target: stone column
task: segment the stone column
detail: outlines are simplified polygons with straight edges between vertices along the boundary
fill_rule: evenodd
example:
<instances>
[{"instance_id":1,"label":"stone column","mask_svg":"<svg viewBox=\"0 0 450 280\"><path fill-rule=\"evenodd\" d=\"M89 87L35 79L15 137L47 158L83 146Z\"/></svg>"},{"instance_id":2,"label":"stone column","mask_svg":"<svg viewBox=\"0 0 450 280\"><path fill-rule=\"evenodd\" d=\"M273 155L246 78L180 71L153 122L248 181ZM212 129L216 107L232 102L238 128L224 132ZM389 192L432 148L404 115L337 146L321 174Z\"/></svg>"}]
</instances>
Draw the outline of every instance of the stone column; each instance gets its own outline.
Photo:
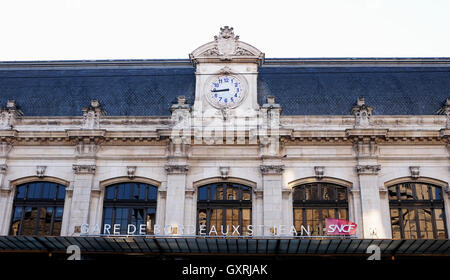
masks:
<instances>
[{"instance_id":1,"label":"stone column","mask_svg":"<svg viewBox=\"0 0 450 280\"><path fill-rule=\"evenodd\" d=\"M166 206L165 225L161 225L163 228L170 225L173 228L177 228L175 231L177 232L179 227L184 225L185 200L186 180L186 174L189 169L189 165L179 164L169 164L164 167L167 173L167 189ZM160 232L163 234L165 232Z\"/></svg>"},{"instance_id":2,"label":"stone column","mask_svg":"<svg viewBox=\"0 0 450 280\"><path fill-rule=\"evenodd\" d=\"M284 170L284 165L261 165L260 169L262 173L263 181L263 209L264 235L270 235L275 233L284 235L284 233L279 231L284 229L279 227L282 223L282 174ZM286 229L285 228L286 234L289 229L288 225L283 225ZM277 231L274 230L273 227L277 227Z\"/></svg>"},{"instance_id":3,"label":"stone column","mask_svg":"<svg viewBox=\"0 0 450 280\"><path fill-rule=\"evenodd\" d=\"M380 169L380 165L358 165L356 168L359 178L360 193L361 199L362 221L363 219L362 230L362 237L366 239L383 238L387 238L387 230L383 224L381 201L377 182L378 176L378 172Z\"/></svg>"},{"instance_id":4,"label":"stone column","mask_svg":"<svg viewBox=\"0 0 450 280\"><path fill-rule=\"evenodd\" d=\"M72 195L72 203L70 209L69 235L80 235L80 225L89 223L89 212L91 201L91 192L93 189L94 178L95 174L96 166L87 164L85 165L73 165L73 169L75 174L74 179Z\"/></svg>"}]
</instances>

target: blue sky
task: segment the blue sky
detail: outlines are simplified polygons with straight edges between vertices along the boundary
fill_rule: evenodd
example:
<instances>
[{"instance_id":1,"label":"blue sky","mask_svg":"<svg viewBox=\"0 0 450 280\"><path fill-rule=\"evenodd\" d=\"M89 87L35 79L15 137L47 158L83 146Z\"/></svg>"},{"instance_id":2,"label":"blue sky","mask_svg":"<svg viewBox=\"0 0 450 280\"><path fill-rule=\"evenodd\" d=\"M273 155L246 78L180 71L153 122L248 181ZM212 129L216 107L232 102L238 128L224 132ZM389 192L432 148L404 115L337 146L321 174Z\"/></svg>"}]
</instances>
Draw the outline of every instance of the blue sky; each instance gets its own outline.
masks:
<instances>
[{"instance_id":1,"label":"blue sky","mask_svg":"<svg viewBox=\"0 0 450 280\"><path fill-rule=\"evenodd\" d=\"M432 0L427 1L379 0L353 0L329 1L325 0L295 1L280 0L276 1L196 0L187 1L87 0L43 0L37 1L11 0L0 0L0 61L27 60L137 59L188 58L188 54L198 46L212 40L221 26L228 25L233 27L242 40L260 49L268 58L283 57L450 57L450 1Z\"/></svg>"}]
</instances>

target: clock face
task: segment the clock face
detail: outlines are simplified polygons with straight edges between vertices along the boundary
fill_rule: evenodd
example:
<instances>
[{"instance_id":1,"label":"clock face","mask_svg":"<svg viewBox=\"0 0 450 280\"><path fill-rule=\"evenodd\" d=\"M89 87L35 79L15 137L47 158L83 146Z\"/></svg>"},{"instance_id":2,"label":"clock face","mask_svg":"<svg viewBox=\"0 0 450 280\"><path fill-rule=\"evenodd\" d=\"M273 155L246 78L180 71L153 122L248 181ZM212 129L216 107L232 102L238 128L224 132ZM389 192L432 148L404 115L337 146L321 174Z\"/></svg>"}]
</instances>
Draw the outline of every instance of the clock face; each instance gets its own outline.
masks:
<instances>
[{"instance_id":1,"label":"clock face","mask_svg":"<svg viewBox=\"0 0 450 280\"><path fill-rule=\"evenodd\" d=\"M213 106L220 107L235 107L240 104L244 97L244 86L238 78L232 75L221 75L214 78L207 89L208 91L206 94L208 100Z\"/></svg>"}]
</instances>

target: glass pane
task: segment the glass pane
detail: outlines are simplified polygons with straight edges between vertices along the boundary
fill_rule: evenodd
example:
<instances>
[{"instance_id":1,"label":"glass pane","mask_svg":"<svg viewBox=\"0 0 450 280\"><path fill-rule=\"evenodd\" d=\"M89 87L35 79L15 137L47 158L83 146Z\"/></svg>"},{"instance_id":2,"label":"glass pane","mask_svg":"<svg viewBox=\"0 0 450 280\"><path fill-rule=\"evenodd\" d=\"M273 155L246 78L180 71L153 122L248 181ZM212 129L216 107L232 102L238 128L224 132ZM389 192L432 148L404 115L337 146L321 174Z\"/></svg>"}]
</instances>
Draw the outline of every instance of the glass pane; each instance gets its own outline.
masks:
<instances>
[{"instance_id":1,"label":"glass pane","mask_svg":"<svg viewBox=\"0 0 450 280\"><path fill-rule=\"evenodd\" d=\"M15 207L14 210L12 221L11 230L11 234L15 236L20 234L20 224L22 216L22 212L23 208L21 207Z\"/></svg>"},{"instance_id":2,"label":"glass pane","mask_svg":"<svg viewBox=\"0 0 450 280\"><path fill-rule=\"evenodd\" d=\"M248 235L248 227L251 223L251 210L249 209L243 209L242 212L242 230L241 228L242 235Z\"/></svg>"},{"instance_id":3,"label":"glass pane","mask_svg":"<svg viewBox=\"0 0 450 280\"><path fill-rule=\"evenodd\" d=\"M198 190L198 200L202 201L206 201L208 199L207 195L208 187L200 187Z\"/></svg>"},{"instance_id":4,"label":"glass pane","mask_svg":"<svg viewBox=\"0 0 450 280\"><path fill-rule=\"evenodd\" d=\"M339 217L336 218L342 219L346 219L347 221L348 217L348 210L346 209L339 209L338 211Z\"/></svg>"},{"instance_id":5,"label":"glass pane","mask_svg":"<svg viewBox=\"0 0 450 280\"><path fill-rule=\"evenodd\" d=\"M23 199L25 198L26 186L27 185L21 185L23 186L19 186L17 189L16 195L16 199Z\"/></svg>"},{"instance_id":6,"label":"glass pane","mask_svg":"<svg viewBox=\"0 0 450 280\"><path fill-rule=\"evenodd\" d=\"M156 208L148 208L147 211L146 223L147 225L147 234L154 234L154 229L156 213Z\"/></svg>"},{"instance_id":7,"label":"glass pane","mask_svg":"<svg viewBox=\"0 0 450 280\"><path fill-rule=\"evenodd\" d=\"M54 216L53 226L53 230L52 235L58 236L59 234L60 236L62 222L63 212L63 207L56 207L55 218Z\"/></svg>"},{"instance_id":8,"label":"glass pane","mask_svg":"<svg viewBox=\"0 0 450 280\"><path fill-rule=\"evenodd\" d=\"M436 226L436 231L437 235L436 238L439 239L445 239L447 238L445 228L444 214L442 209L435 209L434 212L435 212Z\"/></svg>"},{"instance_id":9,"label":"glass pane","mask_svg":"<svg viewBox=\"0 0 450 280\"><path fill-rule=\"evenodd\" d=\"M390 200L398 200L397 196L397 192L396 187L398 186L392 186L388 188L389 201Z\"/></svg>"},{"instance_id":10,"label":"glass pane","mask_svg":"<svg viewBox=\"0 0 450 280\"><path fill-rule=\"evenodd\" d=\"M139 200L140 190L139 192L140 186L140 184L132 183L131 182L130 186L132 194L131 199L135 200Z\"/></svg>"},{"instance_id":11,"label":"glass pane","mask_svg":"<svg viewBox=\"0 0 450 280\"><path fill-rule=\"evenodd\" d=\"M303 200L302 192L301 188L298 187L294 189L293 195L293 199L294 201L298 201Z\"/></svg>"},{"instance_id":12,"label":"glass pane","mask_svg":"<svg viewBox=\"0 0 450 280\"><path fill-rule=\"evenodd\" d=\"M107 224L112 226L113 222L113 208L111 207L109 207L104 209L104 224Z\"/></svg>"},{"instance_id":13,"label":"glass pane","mask_svg":"<svg viewBox=\"0 0 450 280\"><path fill-rule=\"evenodd\" d=\"M433 190L433 199L436 200L442 200L441 191L442 190L438 187L434 187L430 188Z\"/></svg>"},{"instance_id":14,"label":"glass pane","mask_svg":"<svg viewBox=\"0 0 450 280\"><path fill-rule=\"evenodd\" d=\"M65 199L66 189L65 187L60 185L58 188L58 192L57 197L58 200L63 200Z\"/></svg>"},{"instance_id":15,"label":"glass pane","mask_svg":"<svg viewBox=\"0 0 450 280\"><path fill-rule=\"evenodd\" d=\"M319 200L319 195L318 193L319 189L317 185L312 185L310 186L311 192L311 198L309 199L314 200Z\"/></svg>"},{"instance_id":16,"label":"glass pane","mask_svg":"<svg viewBox=\"0 0 450 280\"><path fill-rule=\"evenodd\" d=\"M106 195L105 199L108 200L112 200L114 199L115 189L117 187L113 186L111 186L106 188Z\"/></svg>"},{"instance_id":17,"label":"glass pane","mask_svg":"<svg viewBox=\"0 0 450 280\"><path fill-rule=\"evenodd\" d=\"M129 208L116 208L116 214L114 224L118 224L120 225L120 233L122 234L126 234L128 222L128 218ZM111 227L113 230L114 226L114 225L112 225Z\"/></svg>"},{"instance_id":18,"label":"glass pane","mask_svg":"<svg viewBox=\"0 0 450 280\"><path fill-rule=\"evenodd\" d=\"M324 185L322 189L322 195L321 199L324 200L336 200L335 187L336 186L328 185Z\"/></svg>"},{"instance_id":19,"label":"glass pane","mask_svg":"<svg viewBox=\"0 0 450 280\"><path fill-rule=\"evenodd\" d=\"M31 183L33 184L29 184L28 197L28 199L37 199L39 198L41 194L40 194L42 186L42 183Z\"/></svg>"},{"instance_id":20,"label":"glass pane","mask_svg":"<svg viewBox=\"0 0 450 280\"><path fill-rule=\"evenodd\" d=\"M204 227L206 230L207 220L207 213L206 209L199 209L198 216L198 220L199 226L203 225L206 227Z\"/></svg>"},{"instance_id":21,"label":"glass pane","mask_svg":"<svg viewBox=\"0 0 450 280\"><path fill-rule=\"evenodd\" d=\"M152 185L147 185L148 189L148 200L152 201L156 201L157 199L157 191L158 191L157 187L151 186Z\"/></svg>"},{"instance_id":22,"label":"glass pane","mask_svg":"<svg viewBox=\"0 0 450 280\"><path fill-rule=\"evenodd\" d=\"M346 201L347 199L347 190L346 188L338 187L337 188L337 200L342 201Z\"/></svg>"},{"instance_id":23,"label":"glass pane","mask_svg":"<svg viewBox=\"0 0 450 280\"><path fill-rule=\"evenodd\" d=\"M221 186L217 186L215 190L215 200L223 200L224 193L224 189L222 185Z\"/></svg>"},{"instance_id":24,"label":"glass pane","mask_svg":"<svg viewBox=\"0 0 450 280\"><path fill-rule=\"evenodd\" d=\"M52 217L53 215L53 208L49 207L47 208L41 207L39 213L39 221L38 226L37 235L42 236L49 235L51 234L50 230Z\"/></svg>"},{"instance_id":25,"label":"glass pane","mask_svg":"<svg viewBox=\"0 0 450 280\"><path fill-rule=\"evenodd\" d=\"M37 216L37 208L35 207L27 207L25 208L23 224L22 235L35 235L35 228Z\"/></svg>"},{"instance_id":26,"label":"glass pane","mask_svg":"<svg viewBox=\"0 0 450 280\"><path fill-rule=\"evenodd\" d=\"M229 200L238 200L238 187L231 186L227 186L226 191L226 199Z\"/></svg>"},{"instance_id":27,"label":"glass pane","mask_svg":"<svg viewBox=\"0 0 450 280\"><path fill-rule=\"evenodd\" d=\"M399 214L399 210L397 209L391 209L390 211L391 215L391 219L392 231L393 239L401 239L400 221Z\"/></svg>"},{"instance_id":28,"label":"glass pane","mask_svg":"<svg viewBox=\"0 0 450 280\"><path fill-rule=\"evenodd\" d=\"M118 190L117 199L119 200L123 200L130 199L130 188L129 184L122 184L118 186Z\"/></svg>"},{"instance_id":29,"label":"glass pane","mask_svg":"<svg viewBox=\"0 0 450 280\"><path fill-rule=\"evenodd\" d=\"M139 198L137 199L141 200L145 200L147 195L147 186L144 184L138 184L139 186Z\"/></svg>"},{"instance_id":30,"label":"glass pane","mask_svg":"<svg viewBox=\"0 0 450 280\"><path fill-rule=\"evenodd\" d=\"M251 200L251 189L248 187L242 187L242 200Z\"/></svg>"}]
</instances>

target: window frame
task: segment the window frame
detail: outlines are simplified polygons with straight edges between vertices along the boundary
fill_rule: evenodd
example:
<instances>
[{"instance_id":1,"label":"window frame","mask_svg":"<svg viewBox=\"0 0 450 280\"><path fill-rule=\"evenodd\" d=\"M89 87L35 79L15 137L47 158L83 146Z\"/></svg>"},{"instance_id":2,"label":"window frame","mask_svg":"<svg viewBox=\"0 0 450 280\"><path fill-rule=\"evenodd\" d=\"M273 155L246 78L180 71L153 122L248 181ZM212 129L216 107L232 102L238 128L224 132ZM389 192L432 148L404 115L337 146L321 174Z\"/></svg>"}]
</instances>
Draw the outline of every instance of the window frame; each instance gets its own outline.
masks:
<instances>
[{"instance_id":1,"label":"window frame","mask_svg":"<svg viewBox=\"0 0 450 280\"><path fill-rule=\"evenodd\" d=\"M435 213L436 209L441 209L443 217L442 220L444 226L445 238L448 236L448 231L446 223L445 208L443 188L440 186L429 183L421 182L414 182L408 181L391 185L387 187L388 194L389 210L392 238L394 238L394 234L392 214L392 210L397 210L399 214L398 216L399 220L400 236L400 240L406 240L405 236L404 217L403 210L409 211L414 210L414 221L416 228L417 239L407 238L413 240L423 240L428 238L422 238L422 230L420 225L419 210L431 209L431 222L433 230L433 239L438 239L437 227L436 222L436 217ZM429 199L417 199L417 184L427 186L428 195ZM401 199L402 196L400 191L401 185L409 186L413 186L411 189L413 199ZM440 195L440 199L433 199L432 191L433 189L438 190ZM395 195L396 199L391 198L391 188L395 188Z\"/></svg>"},{"instance_id":2,"label":"window frame","mask_svg":"<svg viewBox=\"0 0 450 280\"><path fill-rule=\"evenodd\" d=\"M158 187L154 185L148 183L140 182L134 182L120 182L105 186L104 190L103 203L102 222L102 226L100 232L104 235L105 216L107 207L112 209L111 222L111 226L116 225L117 216L116 216L118 208L124 209L128 209L127 220L127 225L132 224L132 215L133 209L143 209L146 216L149 209L154 209L155 219L152 224L152 228L146 228L146 234L153 233L156 222L157 207L158 197ZM145 193L145 199L132 199L134 188L137 185L142 186L143 184L146 188ZM134 187L130 187L129 192L129 199L122 199L118 198L120 186L126 186L127 184ZM114 193L113 199L107 199L108 188L115 188ZM149 199L149 193L152 188L156 191L155 199Z\"/></svg>"},{"instance_id":3,"label":"window frame","mask_svg":"<svg viewBox=\"0 0 450 280\"><path fill-rule=\"evenodd\" d=\"M61 219L61 227L63 221L65 199L66 197L67 186L59 183L48 181L32 181L15 186L15 191L12 209L11 219L8 234L16 236L23 236L26 208L36 209L36 215L34 223L32 236L38 236L40 222L42 213L41 209L45 209L46 213L48 208L52 209L51 221L50 222L49 234L43 236L55 236L55 222L56 218ZM56 188L53 198L43 198L43 194L45 187L42 185L38 198L29 198L30 186L37 185L39 184L51 184ZM20 221L16 235L13 234L13 226L15 214L18 208L21 208ZM23 186L25 189L24 198L17 198L19 191ZM61 217L57 217L58 208L62 208L62 212ZM64 198L59 198L61 189L64 189ZM62 227L60 228L57 237L61 234Z\"/></svg>"},{"instance_id":4,"label":"window frame","mask_svg":"<svg viewBox=\"0 0 450 280\"><path fill-rule=\"evenodd\" d=\"M197 219L196 232L200 233L200 222L199 217L201 210L206 210L206 229L211 231L211 224L212 214L214 210L222 210L222 220L221 224L225 226L227 225L226 220L226 211L232 209L238 209L238 217L239 233L241 236L244 232L242 231L243 221L243 210L250 210L250 215L249 220L252 225L252 206L253 200L252 187L238 183L230 182L217 182L197 187L198 194L197 197ZM213 199L212 189L214 185L217 192L217 187L223 186L223 194L222 199ZM238 189L237 195L238 199L231 200L227 199L227 191L229 187L236 189ZM200 192L202 188L207 188L207 199L205 200L200 199ZM249 192L250 195L249 199L243 199L244 190ZM216 236L221 236L220 228L216 228L218 235ZM233 227L229 228L229 232L233 233Z\"/></svg>"},{"instance_id":5,"label":"window frame","mask_svg":"<svg viewBox=\"0 0 450 280\"><path fill-rule=\"evenodd\" d=\"M323 232L323 228L325 225L325 220L323 216L322 210L334 210L335 217L339 217L339 211L343 208L346 212L347 221L350 213L349 206L349 191L348 187L333 183L327 182L312 182L310 183L306 183L294 186L292 194L292 213L293 215L292 220L295 227L296 221L296 210L302 209L302 225L308 226L307 211L305 210L318 210L318 217L319 225L323 223L323 226L319 228L318 236L323 236L327 235ZM335 199L331 200L321 199L325 187L333 187ZM317 188L317 199L307 199L306 194L306 189L309 187L313 187ZM338 190L345 190L345 200L339 200ZM295 199L298 190L302 199ZM300 231L296 229L298 233Z\"/></svg>"}]
</instances>

